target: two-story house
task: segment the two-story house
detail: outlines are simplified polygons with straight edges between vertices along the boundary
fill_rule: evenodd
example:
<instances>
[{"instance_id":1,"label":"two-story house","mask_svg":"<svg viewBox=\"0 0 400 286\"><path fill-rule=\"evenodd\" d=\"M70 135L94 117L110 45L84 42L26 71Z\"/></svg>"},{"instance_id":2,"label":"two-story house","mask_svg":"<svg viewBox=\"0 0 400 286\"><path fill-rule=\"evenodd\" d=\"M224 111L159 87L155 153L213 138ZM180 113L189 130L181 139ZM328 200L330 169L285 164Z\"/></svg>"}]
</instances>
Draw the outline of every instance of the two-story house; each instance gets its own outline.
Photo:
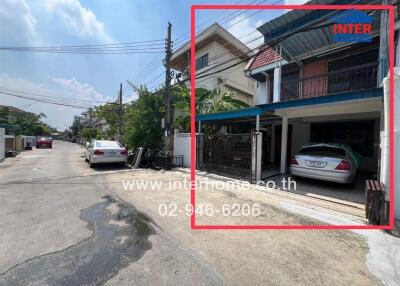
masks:
<instances>
[{"instance_id":1,"label":"two-story house","mask_svg":"<svg viewBox=\"0 0 400 286\"><path fill-rule=\"evenodd\" d=\"M246 66L248 57L252 55L252 50L230 33L218 24L215 23L196 36L196 74L201 78L196 81L196 87L201 87L208 90L219 89L223 92L228 91L232 91L236 93L238 99L252 106L257 103L256 94L256 81L244 75L243 71ZM175 51L171 58L171 68L181 73L185 78L189 72L190 54L190 42L187 42ZM237 66L227 69L222 72L203 77L199 75L204 75L217 65L220 70L236 62L241 62Z\"/></svg>"},{"instance_id":2,"label":"two-story house","mask_svg":"<svg viewBox=\"0 0 400 286\"><path fill-rule=\"evenodd\" d=\"M242 134L254 131L262 134L260 151L255 153L254 140L250 139L245 151L250 153L244 168L252 168L252 178L262 178L262 170L276 166L282 174L287 172L291 157L303 146L315 142L335 142L349 145L364 157L359 170L375 174L379 174L380 151L380 133L383 129L383 94L382 79L388 75L388 22L384 11L351 11L346 13L336 10L292 10L256 28L264 37L265 46L250 59L244 70L246 76L257 81L257 95L259 104L252 108L231 112L195 116L199 127L205 124L227 125L232 132ZM333 29L336 17L343 17L340 21L351 23L352 19L360 18L360 13L371 20L371 30L366 36L371 40L363 41L339 41L336 37ZM245 158L243 152L231 156L223 161L213 162L214 166L220 164L240 166L239 158ZM208 156L213 161L207 146L199 146L198 158ZM398 39L399 14L397 6L396 10L395 39ZM329 0L327 4L336 4L343 1Z\"/></svg>"}]
</instances>

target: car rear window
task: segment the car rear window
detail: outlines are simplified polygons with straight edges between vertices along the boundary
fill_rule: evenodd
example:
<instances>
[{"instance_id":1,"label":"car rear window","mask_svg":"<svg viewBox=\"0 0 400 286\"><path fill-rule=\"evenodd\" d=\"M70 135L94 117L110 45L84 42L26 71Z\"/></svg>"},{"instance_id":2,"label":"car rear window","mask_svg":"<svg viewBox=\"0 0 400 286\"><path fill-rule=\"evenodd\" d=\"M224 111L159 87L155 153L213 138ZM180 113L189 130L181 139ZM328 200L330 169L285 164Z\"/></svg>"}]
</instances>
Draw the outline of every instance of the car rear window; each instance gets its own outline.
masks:
<instances>
[{"instance_id":1,"label":"car rear window","mask_svg":"<svg viewBox=\"0 0 400 286\"><path fill-rule=\"evenodd\" d=\"M337 157L335 156L342 157L346 155L345 151L343 148L324 146L317 146L315 147L306 147L302 148L299 152L300 155L318 156Z\"/></svg>"},{"instance_id":2,"label":"car rear window","mask_svg":"<svg viewBox=\"0 0 400 286\"><path fill-rule=\"evenodd\" d=\"M96 147L116 147L120 148L123 146L120 143L112 141L99 141L101 142L96 142Z\"/></svg>"}]
</instances>

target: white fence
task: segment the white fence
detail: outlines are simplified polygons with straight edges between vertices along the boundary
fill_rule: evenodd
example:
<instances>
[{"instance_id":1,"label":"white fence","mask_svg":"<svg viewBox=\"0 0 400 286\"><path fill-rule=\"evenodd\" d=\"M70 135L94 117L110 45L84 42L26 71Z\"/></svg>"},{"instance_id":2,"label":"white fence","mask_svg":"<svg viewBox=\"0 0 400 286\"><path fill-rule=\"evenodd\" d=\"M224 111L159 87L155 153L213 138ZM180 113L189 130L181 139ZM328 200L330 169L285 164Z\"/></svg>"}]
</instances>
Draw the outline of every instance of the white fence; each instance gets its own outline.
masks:
<instances>
[{"instance_id":1,"label":"white fence","mask_svg":"<svg viewBox=\"0 0 400 286\"><path fill-rule=\"evenodd\" d=\"M183 166L186 167L190 167L190 148L191 142L190 133L180 133L176 130L175 129L174 136L174 155L183 155Z\"/></svg>"},{"instance_id":2,"label":"white fence","mask_svg":"<svg viewBox=\"0 0 400 286\"><path fill-rule=\"evenodd\" d=\"M0 128L0 163L5 157L5 130L4 128Z\"/></svg>"}]
</instances>

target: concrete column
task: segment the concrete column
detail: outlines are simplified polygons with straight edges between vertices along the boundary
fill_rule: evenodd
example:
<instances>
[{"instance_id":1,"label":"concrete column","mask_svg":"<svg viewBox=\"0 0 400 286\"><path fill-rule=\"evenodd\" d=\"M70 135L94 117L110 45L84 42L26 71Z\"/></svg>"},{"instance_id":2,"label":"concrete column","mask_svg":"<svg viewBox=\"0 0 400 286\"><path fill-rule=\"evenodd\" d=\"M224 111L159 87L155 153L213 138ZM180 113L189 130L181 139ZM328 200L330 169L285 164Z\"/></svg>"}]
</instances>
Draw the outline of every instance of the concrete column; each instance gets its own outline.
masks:
<instances>
[{"instance_id":1,"label":"concrete column","mask_svg":"<svg viewBox=\"0 0 400 286\"><path fill-rule=\"evenodd\" d=\"M383 79L387 76L388 70L388 53L387 55L388 48L387 44L388 46L387 28L386 28L388 17L388 11L382 10L380 12L381 19L380 20L380 39L379 56L379 60L377 82L378 86L380 86L382 82ZM388 1L386 0L382 0L382 5L387 5Z\"/></svg>"},{"instance_id":2,"label":"concrete column","mask_svg":"<svg viewBox=\"0 0 400 286\"><path fill-rule=\"evenodd\" d=\"M179 129L174 129L174 155L178 154L178 141Z\"/></svg>"},{"instance_id":3,"label":"concrete column","mask_svg":"<svg viewBox=\"0 0 400 286\"><path fill-rule=\"evenodd\" d=\"M260 115L257 115L256 118L256 131L259 132L260 122Z\"/></svg>"},{"instance_id":4,"label":"concrete column","mask_svg":"<svg viewBox=\"0 0 400 286\"><path fill-rule=\"evenodd\" d=\"M276 67L274 70L274 78L273 95L273 102L279 102L280 100L281 82L281 69L280 67Z\"/></svg>"},{"instance_id":5,"label":"concrete column","mask_svg":"<svg viewBox=\"0 0 400 286\"><path fill-rule=\"evenodd\" d=\"M262 133L260 132L254 132L256 133L252 133L252 144L251 148L252 152L251 166L252 172L251 177L252 175L251 181L252 183L256 183L261 180L262 170L261 171L262 151Z\"/></svg>"},{"instance_id":6,"label":"concrete column","mask_svg":"<svg viewBox=\"0 0 400 286\"><path fill-rule=\"evenodd\" d=\"M285 115L283 118L282 116L282 126L281 145L281 158L280 173L282 174L286 173L286 169L287 153L287 147L288 127L288 119Z\"/></svg>"},{"instance_id":7,"label":"concrete column","mask_svg":"<svg viewBox=\"0 0 400 286\"><path fill-rule=\"evenodd\" d=\"M199 120L198 123L198 134L201 134L201 120Z\"/></svg>"},{"instance_id":8,"label":"concrete column","mask_svg":"<svg viewBox=\"0 0 400 286\"><path fill-rule=\"evenodd\" d=\"M400 219L400 179L398 175L400 172L400 113L400 76L396 76L400 74L400 67L396 67L395 71L394 94L394 152L394 178L395 176L394 183L394 212L395 212L394 216L396 219Z\"/></svg>"},{"instance_id":9,"label":"concrete column","mask_svg":"<svg viewBox=\"0 0 400 286\"><path fill-rule=\"evenodd\" d=\"M266 74L265 91L265 99L266 97L265 103L271 103L270 100L270 96L271 92L270 87L271 77L267 74Z\"/></svg>"}]
</instances>

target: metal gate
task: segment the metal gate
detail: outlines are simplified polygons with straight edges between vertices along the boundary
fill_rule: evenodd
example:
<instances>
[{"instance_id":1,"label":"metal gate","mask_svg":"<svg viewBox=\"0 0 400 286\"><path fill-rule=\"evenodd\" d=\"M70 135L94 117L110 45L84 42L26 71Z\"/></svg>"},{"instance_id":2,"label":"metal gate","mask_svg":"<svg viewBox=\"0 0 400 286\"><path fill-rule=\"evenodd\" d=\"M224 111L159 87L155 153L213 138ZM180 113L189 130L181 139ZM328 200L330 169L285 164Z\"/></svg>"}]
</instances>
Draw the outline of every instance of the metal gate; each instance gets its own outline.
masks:
<instances>
[{"instance_id":1,"label":"metal gate","mask_svg":"<svg viewBox=\"0 0 400 286\"><path fill-rule=\"evenodd\" d=\"M202 134L197 136L196 152L197 162L197 169L209 172L215 172L232 176L234 177L252 182L257 179L257 168L260 165L255 161L261 156L257 153L261 151L260 145L261 141L261 133L254 132L249 134L227 134L205 135Z\"/></svg>"}]
</instances>

